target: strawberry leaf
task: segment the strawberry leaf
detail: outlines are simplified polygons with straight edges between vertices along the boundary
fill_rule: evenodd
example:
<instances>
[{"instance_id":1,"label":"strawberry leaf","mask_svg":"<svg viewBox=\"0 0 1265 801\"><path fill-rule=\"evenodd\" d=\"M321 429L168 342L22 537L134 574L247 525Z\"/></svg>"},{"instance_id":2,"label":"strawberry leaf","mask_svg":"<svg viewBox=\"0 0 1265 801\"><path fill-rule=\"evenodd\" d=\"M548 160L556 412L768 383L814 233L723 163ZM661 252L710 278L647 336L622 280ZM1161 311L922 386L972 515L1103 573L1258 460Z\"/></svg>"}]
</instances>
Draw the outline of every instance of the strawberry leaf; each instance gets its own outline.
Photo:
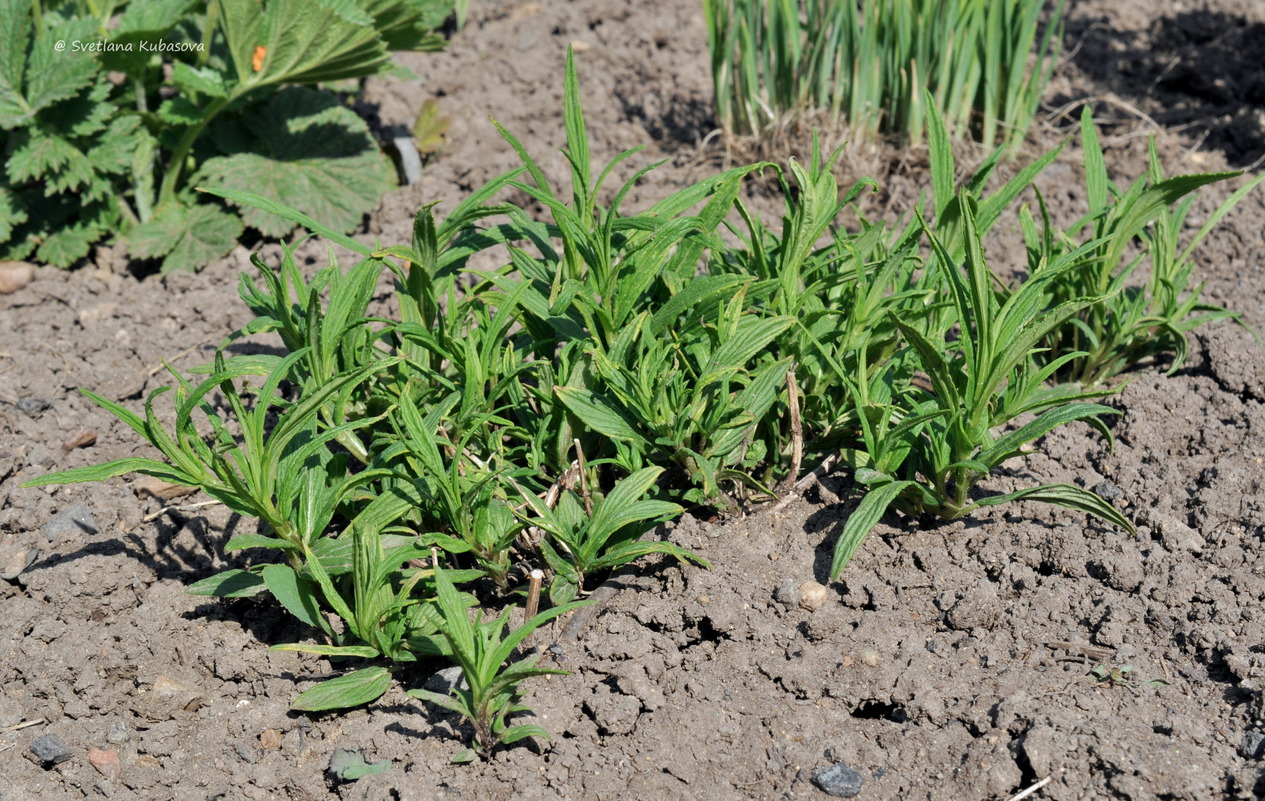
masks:
<instances>
[{"instance_id":1,"label":"strawberry leaf","mask_svg":"<svg viewBox=\"0 0 1265 801\"><path fill-rule=\"evenodd\" d=\"M212 188L253 193L308 215L320 223L341 232L352 232L393 183L393 169L376 147L363 120L328 95L300 87L284 89L247 118L243 126L252 150L209 159L192 183ZM246 224L269 237L283 236L294 226L288 221L257 208L243 208L241 215Z\"/></svg>"}]
</instances>

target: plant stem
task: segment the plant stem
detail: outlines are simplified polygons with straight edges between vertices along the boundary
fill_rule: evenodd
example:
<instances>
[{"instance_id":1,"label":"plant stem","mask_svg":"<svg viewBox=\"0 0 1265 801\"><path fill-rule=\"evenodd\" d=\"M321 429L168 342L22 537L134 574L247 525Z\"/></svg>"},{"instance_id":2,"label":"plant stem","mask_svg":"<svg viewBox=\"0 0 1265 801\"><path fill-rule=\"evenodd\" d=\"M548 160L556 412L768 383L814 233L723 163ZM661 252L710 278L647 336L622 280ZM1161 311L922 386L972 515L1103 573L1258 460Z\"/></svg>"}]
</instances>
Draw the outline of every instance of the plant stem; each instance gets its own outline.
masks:
<instances>
[{"instance_id":1,"label":"plant stem","mask_svg":"<svg viewBox=\"0 0 1265 801\"><path fill-rule=\"evenodd\" d=\"M185 161L189 154L196 139L215 116L238 96L235 92L228 96L216 99L210 103L199 122L187 129L174 150L164 177L159 194L158 207L163 207L173 200Z\"/></svg>"},{"instance_id":2,"label":"plant stem","mask_svg":"<svg viewBox=\"0 0 1265 801\"><path fill-rule=\"evenodd\" d=\"M197 65L202 68L207 64L211 49L214 32L217 21L219 4L213 1L208 3L208 8L203 32L202 47L197 58Z\"/></svg>"}]
</instances>

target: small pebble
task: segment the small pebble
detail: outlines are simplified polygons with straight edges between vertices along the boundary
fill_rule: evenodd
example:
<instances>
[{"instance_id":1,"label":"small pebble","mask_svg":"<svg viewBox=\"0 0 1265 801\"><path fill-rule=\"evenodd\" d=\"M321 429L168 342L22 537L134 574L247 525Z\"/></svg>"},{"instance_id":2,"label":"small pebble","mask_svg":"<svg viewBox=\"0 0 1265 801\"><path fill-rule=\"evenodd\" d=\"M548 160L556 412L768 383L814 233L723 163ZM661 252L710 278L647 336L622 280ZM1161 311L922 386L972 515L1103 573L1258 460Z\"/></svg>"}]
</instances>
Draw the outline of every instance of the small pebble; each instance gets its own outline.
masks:
<instances>
[{"instance_id":1,"label":"small pebble","mask_svg":"<svg viewBox=\"0 0 1265 801\"><path fill-rule=\"evenodd\" d=\"M71 758L74 753L57 734L46 734L33 741L30 747L31 752L43 767L50 768Z\"/></svg>"},{"instance_id":2,"label":"small pebble","mask_svg":"<svg viewBox=\"0 0 1265 801\"><path fill-rule=\"evenodd\" d=\"M282 746L283 737L282 732L276 729L264 729L260 735L260 744L262 749L269 750L279 750Z\"/></svg>"},{"instance_id":3,"label":"small pebble","mask_svg":"<svg viewBox=\"0 0 1265 801\"><path fill-rule=\"evenodd\" d=\"M776 588L773 595L775 601L788 606L794 606L800 603L801 600L800 587L792 582L786 582Z\"/></svg>"},{"instance_id":4,"label":"small pebble","mask_svg":"<svg viewBox=\"0 0 1265 801\"><path fill-rule=\"evenodd\" d=\"M97 436L95 432L88 430L82 430L61 445L63 453L67 453L78 448L83 448L90 447L95 444L97 440Z\"/></svg>"},{"instance_id":5,"label":"small pebble","mask_svg":"<svg viewBox=\"0 0 1265 801\"><path fill-rule=\"evenodd\" d=\"M871 667L876 666L880 663L880 656L877 650L870 648L865 648L860 651L858 655L861 662L866 665Z\"/></svg>"},{"instance_id":6,"label":"small pebble","mask_svg":"<svg viewBox=\"0 0 1265 801\"><path fill-rule=\"evenodd\" d=\"M822 606L828 598L828 591L826 587L814 581L806 581L798 587L800 597L798 602L799 606L809 611L814 611Z\"/></svg>"},{"instance_id":7,"label":"small pebble","mask_svg":"<svg viewBox=\"0 0 1265 801\"><path fill-rule=\"evenodd\" d=\"M428 691L443 695L449 695L454 689L467 687L462 670L459 666L453 666L438 671L428 677L423 686Z\"/></svg>"},{"instance_id":8,"label":"small pebble","mask_svg":"<svg viewBox=\"0 0 1265 801\"><path fill-rule=\"evenodd\" d=\"M19 409L30 416L34 416L50 409L53 407L53 403L48 400L40 398L23 398L18 401L17 405Z\"/></svg>"},{"instance_id":9,"label":"small pebble","mask_svg":"<svg viewBox=\"0 0 1265 801\"><path fill-rule=\"evenodd\" d=\"M1100 481L1092 487L1092 491L1108 502L1112 502L1121 496L1123 492L1118 486L1108 481Z\"/></svg>"},{"instance_id":10,"label":"small pebble","mask_svg":"<svg viewBox=\"0 0 1265 801\"><path fill-rule=\"evenodd\" d=\"M165 675L156 678L152 687L154 696L161 699L172 709L178 708L188 712L193 712L207 704L204 694L198 688L185 685Z\"/></svg>"},{"instance_id":11,"label":"small pebble","mask_svg":"<svg viewBox=\"0 0 1265 801\"><path fill-rule=\"evenodd\" d=\"M1265 752L1265 735L1258 731L1247 731L1244 735L1243 739L1240 745L1239 752L1242 757L1246 759L1260 759Z\"/></svg>"},{"instance_id":12,"label":"small pebble","mask_svg":"<svg viewBox=\"0 0 1265 801\"><path fill-rule=\"evenodd\" d=\"M10 294L22 288L34 278L34 268L30 263L18 261L2 261L0 265L0 294Z\"/></svg>"},{"instance_id":13,"label":"small pebble","mask_svg":"<svg viewBox=\"0 0 1265 801\"><path fill-rule=\"evenodd\" d=\"M38 550L33 549L20 548L7 554L0 555L0 579L12 581L38 558Z\"/></svg>"},{"instance_id":14,"label":"small pebble","mask_svg":"<svg viewBox=\"0 0 1265 801\"><path fill-rule=\"evenodd\" d=\"M121 768L118 751L114 749L89 749L87 756L89 763L104 777L109 781L117 783L121 777Z\"/></svg>"},{"instance_id":15,"label":"small pebble","mask_svg":"<svg viewBox=\"0 0 1265 801\"><path fill-rule=\"evenodd\" d=\"M133 492L140 498L152 497L162 501L166 501L196 492L196 488L169 483L157 478L149 476L142 476L132 483Z\"/></svg>"},{"instance_id":16,"label":"small pebble","mask_svg":"<svg viewBox=\"0 0 1265 801\"><path fill-rule=\"evenodd\" d=\"M860 792L864 783L864 778L861 774L845 763L841 762L824 768L817 769L812 776L812 781L823 791L830 795L843 798L851 798L857 796Z\"/></svg>"},{"instance_id":17,"label":"small pebble","mask_svg":"<svg viewBox=\"0 0 1265 801\"><path fill-rule=\"evenodd\" d=\"M96 522L90 509L80 502L74 502L65 508L44 527L44 532L49 542L55 544L62 539L73 539L83 535L96 535L100 533L100 527Z\"/></svg>"},{"instance_id":18,"label":"small pebble","mask_svg":"<svg viewBox=\"0 0 1265 801\"><path fill-rule=\"evenodd\" d=\"M106 737L107 742L117 745L127 742L131 739L130 731L126 725L121 722L116 722L111 725Z\"/></svg>"}]
</instances>

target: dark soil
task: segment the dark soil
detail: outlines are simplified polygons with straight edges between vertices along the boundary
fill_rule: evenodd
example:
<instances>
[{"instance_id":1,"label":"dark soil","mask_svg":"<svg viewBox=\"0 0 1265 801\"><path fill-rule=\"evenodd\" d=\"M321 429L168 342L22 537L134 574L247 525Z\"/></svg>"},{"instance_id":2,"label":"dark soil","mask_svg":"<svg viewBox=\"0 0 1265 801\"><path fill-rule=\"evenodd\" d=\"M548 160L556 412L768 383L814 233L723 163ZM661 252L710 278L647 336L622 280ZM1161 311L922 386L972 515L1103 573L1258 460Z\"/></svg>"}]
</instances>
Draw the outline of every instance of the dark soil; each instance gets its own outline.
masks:
<instances>
[{"instance_id":1,"label":"dark soil","mask_svg":"<svg viewBox=\"0 0 1265 801\"><path fill-rule=\"evenodd\" d=\"M162 359L184 369L208 361L218 343L250 316L233 289L248 254L243 248L197 275L150 276L109 249L74 273L41 268L33 284L0 300L0 572L0 728L0 800L23 801L110 797L144 799L729 799L826 798L810 779L815 770L843 761L861 777L860 799L1004 799L1048 779L1032 798L1245 799L1265 797L1265 466L1265 352L1247 331L1224 323L1197 333L1190 362L1174 375L1140 371L1116 399L1115 452L1087 427L1066 428L1045 439L1041 453L997 475L988 490L1064 480L1110 493L1139 526L1136 538L1066 511L1022 503L947 524L888 518L814 612L793 604L802 581L826 582L833 542L852 507L847 473L832 476L781 511L713 522L686 516L666 534L711 561L712 571L651 562L615 579L618 591L554 658L573 674L532 683L528 701L554 740L504 751L488 764L449 765L471 732L395 688L370 708L330 716L289 713L291 699L336 665L267 648L306 635L272 604L193 597L182 586L241 560L221 553L226 538L256 525L212 506L165 512L130 479L29 491L18 484L43 473L138 453L137 437L75 391L83 386L138 410L148 392L164 384ZM446 53L405 59L420 79L370 81L360 105L380 127L408 123L424 98L438 96L453 125L449 144L418 184L387 197L361 239L406 242L416 209L437 199L443 209L517 161L487 120L493 116L525 142L554 180L564 180L561 75L566 43L575 44L595 160L647 143L641 161L668 159L628 200L642 206L715 169L705 36L698 0L589 0L550 4L475 0L470 23ZM1053 80L1041 148L1073 130L1083 98L1097 98L1111 167L1124 182L1144 169L1146 135L1155 133L1168 174L1248 166L1265 152L1265 10L1253 0L1177 4L1132 0L1070 2L1066 57ZM1265 192L1256 192L1225 220L1199 252L1207 299L1237 309L1256 330L1265 330ZM870 150L887 192L875 201L901 214L924 181L916 155ZM1075 146L1041 180L1059 220L1085 213ZM325 774L337 748L358 749L390 770L347 784ZM47 767L29 750L34 740L59 737L70 758ZM1197 226L1238 183L1213 186L1191 217ZM310 266L325 263L325 245L309 242L298 251ZM1001 262L1016 240L1002 225L992 244ZM85 430L96 434L91 447L62 449Z\"/></svg>"}]
</instances>

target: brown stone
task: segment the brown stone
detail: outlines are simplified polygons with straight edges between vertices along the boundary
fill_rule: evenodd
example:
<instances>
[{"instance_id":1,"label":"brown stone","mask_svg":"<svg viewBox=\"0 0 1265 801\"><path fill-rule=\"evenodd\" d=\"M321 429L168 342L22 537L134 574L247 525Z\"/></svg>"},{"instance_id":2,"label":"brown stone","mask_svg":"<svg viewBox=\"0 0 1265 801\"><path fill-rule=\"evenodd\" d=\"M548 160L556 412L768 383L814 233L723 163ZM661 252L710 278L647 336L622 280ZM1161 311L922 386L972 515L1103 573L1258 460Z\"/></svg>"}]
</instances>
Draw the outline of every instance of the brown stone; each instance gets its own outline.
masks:
<instances>
[{"instance_id":1,"label":"brown stone","mask_svg":"<svg viewBox=\"0 0 1265 801\"><path fill-rule=\"evenodd\" d=\"M34 266L26 262L10 261L1 261L0 266L0 294L9 294L17 291L30 282L34 276Z\"/></svg>"},{"instance_id":2,"label":"brown stone","mask_svg":"<svg viewBox=\"0 0 1265 801\"><path fill-rule=\"evenodd\" d=\"M282 746L282 742L283 736L282 732L276 729L264 729L259 736L261 748L268 750L279 750Z\"/></svg>"},{"instance_id":3,"label":"brown stone","mask_svg":"<svg viewBox=\"0 0 1265 801\"><path fill-rule=\"evenodd\" d=\"M87 757L90 764L104 777L112 782L118 783L122 774L119 754L116 749L94 749L88 749Z\"/></svg>"}]
</instances>

